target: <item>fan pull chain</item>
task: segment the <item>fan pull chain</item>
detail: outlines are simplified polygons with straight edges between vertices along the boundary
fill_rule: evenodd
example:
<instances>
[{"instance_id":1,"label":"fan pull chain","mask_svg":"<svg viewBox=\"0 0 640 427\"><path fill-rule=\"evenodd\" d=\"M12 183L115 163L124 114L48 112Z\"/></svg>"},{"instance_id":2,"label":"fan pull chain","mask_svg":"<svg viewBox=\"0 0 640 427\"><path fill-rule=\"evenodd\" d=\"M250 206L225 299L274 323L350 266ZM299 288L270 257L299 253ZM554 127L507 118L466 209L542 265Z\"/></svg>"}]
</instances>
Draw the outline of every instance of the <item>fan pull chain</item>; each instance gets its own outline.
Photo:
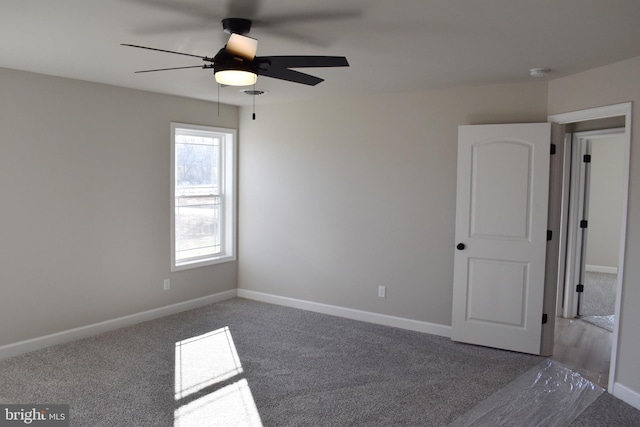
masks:
<instances>
[{"instance_id":1,"label":"fan pull chain","mask_svg":"<svg viewBox=\"0 0 640 427\"><path fill-rule=\"evenodd\" d=\"M220 84L217 84L217 108L218 118L220 115Z\"/></svg>"},{"instance_id":2,"label":"fan pull chain","mask_svg":"<svg viewBox=\"0 0 640 427\"><path fill-rule=\"evenodd\" d=\"M255 84L254 82L253 89L253 110L252 119L254 120L256 119L255 108L256 90Z\"/></svg>"}]
</instances>

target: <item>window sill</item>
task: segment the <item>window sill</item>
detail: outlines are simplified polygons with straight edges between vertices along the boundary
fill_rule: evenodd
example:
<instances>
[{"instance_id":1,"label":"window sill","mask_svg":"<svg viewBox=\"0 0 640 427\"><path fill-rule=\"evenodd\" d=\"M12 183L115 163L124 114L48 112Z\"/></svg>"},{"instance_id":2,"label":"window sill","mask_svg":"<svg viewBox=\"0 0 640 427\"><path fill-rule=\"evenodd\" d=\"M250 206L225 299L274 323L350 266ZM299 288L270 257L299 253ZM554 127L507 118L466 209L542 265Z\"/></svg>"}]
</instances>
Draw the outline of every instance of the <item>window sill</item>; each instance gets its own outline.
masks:
<instances>
[{"instance_id":1,"label":"window sill","mask_svg":"<svg viewBox=\"0 0 640 427\"><path fill-rule=\"evenodd\" d=\"M173 272L186 270L208 266L224 263L235 261L236 257L233 255L226 255L218 257L204 260L200 260L189 262L184 262L180 264L176 265L172 265L171 271Z\"/></svg>"}]
</instances>

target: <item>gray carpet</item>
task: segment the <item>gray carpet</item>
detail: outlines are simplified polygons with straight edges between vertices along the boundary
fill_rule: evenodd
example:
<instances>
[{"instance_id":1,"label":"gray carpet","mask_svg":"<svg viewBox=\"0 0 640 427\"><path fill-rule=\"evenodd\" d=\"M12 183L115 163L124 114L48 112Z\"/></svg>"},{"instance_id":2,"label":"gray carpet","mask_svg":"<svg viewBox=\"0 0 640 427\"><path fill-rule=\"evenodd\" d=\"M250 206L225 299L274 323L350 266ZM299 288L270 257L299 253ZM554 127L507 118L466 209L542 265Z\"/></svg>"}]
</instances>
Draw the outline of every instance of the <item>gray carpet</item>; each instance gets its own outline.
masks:
<instances>
[{"instance_id":1,"label":"gray carpet","mask_svg":"<svg viewBox=\"0 0 640 427\"><path fill-rule=\"evenodd\" d=\"M455 343L445 338L236 298L231 300L89 338L0 361L0 403L70 403L71 426L102 426L245 425L253 418L253 425L279 426L441 426L450 423L539 362L539 357ZM590 418L615 421L617 425L640 425L640 412L615 399L608 399L601 403L602 395L592 406L598 404L598 411L588 416L590 407L573 423L577 426L609 424L589 424ZM193 375L208 370L213 372L203 379ZM208 405L217 410L201 412Z\"/></svg>"},{"instance_id":2,"label":"gray carpet","mask_svg":"<svg viewBox=\"0 0 640 427\"><path fill-rule=\"evenodd\" d=\"M584 411L577 419L570 423L568 427L635 427L640 426L640 411L607 393L604 393L592 404L584 410Z\"/></svg>"},{"instance_id":3,"label":"gray carpet","mask_svg":"<svg viewBox=\"0 0 640 427\"><path fill-rule=\"evenodd\" d=\"M615 307L616 287L617 275L613 274L592 272L585 272L584 289L581 300L580 316L602 316L613 315L615 312Z\"/></svg>"}]
</instances>

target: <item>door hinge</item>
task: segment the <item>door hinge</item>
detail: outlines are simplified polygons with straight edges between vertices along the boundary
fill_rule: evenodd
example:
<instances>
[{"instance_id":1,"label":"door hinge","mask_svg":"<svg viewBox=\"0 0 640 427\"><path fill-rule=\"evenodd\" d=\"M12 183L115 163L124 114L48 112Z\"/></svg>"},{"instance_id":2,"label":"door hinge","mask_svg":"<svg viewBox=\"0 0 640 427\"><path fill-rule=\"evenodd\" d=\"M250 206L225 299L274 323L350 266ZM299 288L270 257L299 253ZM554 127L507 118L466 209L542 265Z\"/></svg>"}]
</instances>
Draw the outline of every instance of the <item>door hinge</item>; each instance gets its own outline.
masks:
<instances>
[{"instance_id":1,"label":"door hinge","mask_svg":"<svg viewBox=\"0 0 640 427\"><path fill-rule=\"evenodd\" d=\"M546 324L548 321L548 317L546 313L543 313L542 318L542 324Z\"/></svg>"},{"instance_id":2,"label":"door hinge","mask_svg":"<svg viewBox=\"0 0 640 427\"><path fill-rule=\"evenodd\" d=\"M556 153L556 144L551 144L550 147L550 153L551 155L555 155Z\"/></svg>"},{"instance_id":3,"label":"door hinge","mask_svg":"<svg viewBox=\"0 0 640 427\"><path fill-rule=\"evenodd\" d=\"M586 220L581 220L580 223L580 228L585 229L588 227L588 221Z\"/></svg>"},{"instance_id":4,"label":"door hinge","mask_svg":"<svg viewBox=\"0 0 640 427\"><path fill-rule=\"evenodd\" d=\"M591 161L591 155L589 154L585 154L583 157L583 162L586 163L590 163Z\"/></svg>"},{"instance_id":5,"label":"door hinge","mask_svg":"<svg viewBox=\"0 0 640 427\"><path fill-rule=\"evenodd\" d=\"M584 292L584 285L582 284L578 284L576 287L576 292L580 293Z\"/></svg>"},{"instance_id":6,"label":"door hinge","mask_svg":"<svg viewBox=\"0 0 640 427\"><path fill-rule=\"evenodd\" d=\"M552 239L552 230L547 230L547 241L551 241Z\"/></svg>"}]
</instances>

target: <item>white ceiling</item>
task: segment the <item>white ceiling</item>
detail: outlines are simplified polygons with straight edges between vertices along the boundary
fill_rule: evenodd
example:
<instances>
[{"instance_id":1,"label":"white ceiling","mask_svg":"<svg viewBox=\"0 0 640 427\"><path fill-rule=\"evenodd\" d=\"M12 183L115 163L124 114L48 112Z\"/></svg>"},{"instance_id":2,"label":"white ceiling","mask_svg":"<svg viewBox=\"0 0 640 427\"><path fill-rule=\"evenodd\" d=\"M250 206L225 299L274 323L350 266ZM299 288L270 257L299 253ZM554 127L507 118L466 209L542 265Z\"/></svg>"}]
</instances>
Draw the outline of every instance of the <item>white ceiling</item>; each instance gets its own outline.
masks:
<instances>
[{"instance_id":1,"label":"white ceiling","mask_svg":"<svg viewBox=\"0 0 640 427\"><path fill-rule=\"evenodd\" d=\"M321 2L304 2L293 0L151 0L1 0L0 8L0 67L4 67L214 101L218 100L218 91L211 70L193 69L135 74L136 70L197 65L201 64L197 58L119 46L128 43L212 57L224 44L228 36L222 30L220 20L230 14L262 21L264 27L255 23L250 35L259 40L258 55L326 55L347 56L350 68L308 69L303 70L327 80L314 87L260 77L255 88L269 92L256 99L257 103L281 102L355 93L399 92L450 86L527 81L529 68L541 67L553 70L548 78L554 78L640 55L640 0L325 0ZM220 103L249 106L253 99L232 86L220 89Z\"/></svg>"}]
</instances>

